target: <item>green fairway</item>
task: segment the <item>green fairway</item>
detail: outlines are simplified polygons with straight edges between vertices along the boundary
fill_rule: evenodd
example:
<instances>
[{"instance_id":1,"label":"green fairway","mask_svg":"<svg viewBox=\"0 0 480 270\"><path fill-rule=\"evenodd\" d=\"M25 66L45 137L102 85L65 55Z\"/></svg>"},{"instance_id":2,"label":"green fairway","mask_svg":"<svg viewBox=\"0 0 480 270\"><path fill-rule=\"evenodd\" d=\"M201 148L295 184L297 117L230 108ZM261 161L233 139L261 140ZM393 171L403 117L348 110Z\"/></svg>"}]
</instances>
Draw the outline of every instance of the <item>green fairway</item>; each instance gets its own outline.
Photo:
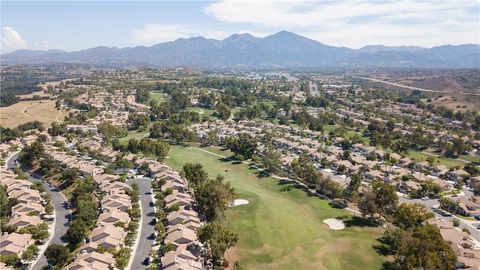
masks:
<instances>
[{"instance_id":1,"label":"green fairway","mask_svg":"<svg viewBox=\"0 0 480 270\"><path fill-rule=\"evenodd\" d=\"M128 144L128 141L133 138L138 139L140 139L144 137L149 133L148 129L143 131L138 130L134 130L128 131L128 132L127 136L119 139L119 142L123 144Z\"/></svg>"},{"instance_id":2,"label":"green fairway","mask_svg":"<svg viewBox=\"0 0 480 270\"><path fill-rule=\"evenodd\" d=\"M213 118L213 116L212 116L215 112L215 110L213 109L209 109L198 107L190 107L189 106L188 111L192 112L196 112L199 114L202 119L206 119L207 120Z\"/></svg>"},{"instance_id":3,"label":"green fairway","mask_svg":"<svg viewBox=\"0 0 480 270\"><path fill-rule=\"evenodd\" d=\"M150 92L150 100L155 100L159 103L161 103L166 100L165 94L161 92Z\"/></svg>"},{"instance_id":4,"label":"green fairway","mask_svg":"<svg viewBox=\"0 0 480 270\"><path fill-rule=\"evenodd\" d=\"M451 168L457 166L463 168L465 164L468 164L465 162L460 160L447 158L441 157L434 157L435 159L439 161L439 163ZM417 162L425 161L431 155L426 154L422 152L413 150L409 150L407 155L405 155Z\"/></svg>"},{"instance_id":5,"label":"green fairway","mask_svg":"<svg viewBox=\"0 0 480 270\"><path fill-rule=\"evenodd\" d=\"M232 262L238 260L245 269L379 269L385 258L378 255L372 246L378 244L376 240L384 231L380 228L348 226L344 230L336 231L331 230L322 222L324 219L345 216L351 216L347 211L330 207L327 201L311 196L289 184L281 185L278 180L270 177L264 178L257 177L254 170L243 164L234 164L223 161L218 157L196 148L172 146L169 155L165 162L169 165L179 170L187 162L201 163L212 178L221 173L235 187L240 198L249 200L250 204L236 207L228 211L228 220L233 228L239 235L239 241L236 247L227 252L227 258Z\"/></svg>"}]
</instances>

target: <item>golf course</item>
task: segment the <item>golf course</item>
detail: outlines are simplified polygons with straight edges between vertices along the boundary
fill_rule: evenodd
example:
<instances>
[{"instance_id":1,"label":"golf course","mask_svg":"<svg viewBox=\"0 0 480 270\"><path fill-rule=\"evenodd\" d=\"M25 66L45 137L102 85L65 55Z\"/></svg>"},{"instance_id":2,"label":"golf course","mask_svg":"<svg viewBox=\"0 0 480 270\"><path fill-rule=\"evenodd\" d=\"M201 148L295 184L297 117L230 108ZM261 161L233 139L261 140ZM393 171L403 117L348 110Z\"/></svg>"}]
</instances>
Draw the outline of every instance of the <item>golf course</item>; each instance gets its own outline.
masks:
<instances>
[{"instance_id":1,"label":"golf course","mask_svg":"<svg viewBox=\"0 0 480 270\"><path fill-rule=\"evenodd\" d=\"M386 258L377 254L373 246L379 243L375 240L384 232L382 228L357 225L356 219L352 219L352 214L342 209L332 208L327 201L308 194L290 184L283 184L278 179L257 176L256 171L245 164L236 164L223 160L218 154L228 156L228 152L223 153L218 149L201 149L193 147L172 146L168 157L164 162L179 171L185 163L201 163L212 178L221 173L234 186L239 198L249 200L248 204L236 206L227 211L227 218L233 230L239 234L239 240L236 246L228 251L226 257L230 262L239 261L242 267L246 269L379 269ZM330 218L339 218L344 220L346 227L342 230L332 230L323 221Z\"/></svg>"}]
</instances>

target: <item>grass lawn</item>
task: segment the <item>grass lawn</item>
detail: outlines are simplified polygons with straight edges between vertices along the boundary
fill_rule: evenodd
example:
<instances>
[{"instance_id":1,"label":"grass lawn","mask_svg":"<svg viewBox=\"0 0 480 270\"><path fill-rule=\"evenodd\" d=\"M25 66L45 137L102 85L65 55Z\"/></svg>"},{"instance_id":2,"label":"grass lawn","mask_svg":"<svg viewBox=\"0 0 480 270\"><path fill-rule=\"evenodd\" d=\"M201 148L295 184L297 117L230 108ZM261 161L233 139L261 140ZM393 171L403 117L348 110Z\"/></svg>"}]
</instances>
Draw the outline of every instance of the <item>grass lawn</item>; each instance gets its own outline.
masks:
<instances>
[{"instance_id":1,"label":"grass lawn","mask_svg":"<svg viewBox=\"0 0 480 270\"><path fill-rule=\"evenodd\" d=\"M476 157L471 155L462 155L458 158L461 159L474 163L480 163L480 157Z\"/></svg>"},{"instance_id":2,"label":"grass lawn","mask_svg":"<svg viewBox=\"0 0 480 270\"><path fill-rule=\"evenodd\" d=\"M209 109L198 107L190 107L189 106L188 111L193 112L195 112L199 113L200 117L203 118L207 119L214 118L211 116L215 113L215 109Z\"/></svg>"},{"instance_id":3,"label":"grass lawn","mask_svg":"<svg viewBox=\"0 0 480 270\"><path fill-rule=\"evenodd\" d=\"M159 103L161 103L166 100L165 94L161 92L150 92L150 100L155 100Z\"/></svg>"},{"instance_id":4,"label":"grass lawn","mask_svg":"<svg viewBox=\"0 0 480 270\"><path fill-rule=\"evenodd\" d=\"M330 207L327 201L311 196L289 184L283 185L277 180L269 177L263 178L257 177L254 170L243 164L234 164L230 162L225 162L220 158L195 148L176 146L172 146L166 163L179 170L187 162L201 163L212 178L221 173L234 186L240 198L247 199L251 204L236 207L228 211L227 217L232 227L239 235L239 241L235 247L227 252L227 258L232 262L238 260L245 269L379 269L385 258L378 255L372 247L377 244L376 240L383 233L383 229L379 228L352 226L347 223L347 229L340 231L332 231L322 221L327 218L340 217L345 217L350 220L351 215L347 211ZM221 153L217 148L216 153Z\"/></svg>"},{"instance_id":5,"label":"grass lawn","mask_svg":"<svg viewBox=\"0 0 480 270\"><path fill-rule=\"evenodd\" d=\"M122 144L128 144L128 141L133 138L137 139L141 139L143 137L148 133L149 133L148 129L147 129L143 131L138 130L134 130L128 131L128 135L125 137L119 139L119 142Z\"/></svg>"},{"instance_id":6,"label":"grass lawn","mask_svg":"<svg viewBox=\"0 0 480 270\"><path fill-rule=\"evenodd\" d=\"M450 167L460 166L462 168L466 163L462 161L454 159L447 158L441 157L434 157L435 159L439 161L439 163L444 165ZM409 150L407 156L412 159L416 161L416 162L425 161L431 155L428 155L419 151L411 150Z\"/></svg>"}]
</instances>

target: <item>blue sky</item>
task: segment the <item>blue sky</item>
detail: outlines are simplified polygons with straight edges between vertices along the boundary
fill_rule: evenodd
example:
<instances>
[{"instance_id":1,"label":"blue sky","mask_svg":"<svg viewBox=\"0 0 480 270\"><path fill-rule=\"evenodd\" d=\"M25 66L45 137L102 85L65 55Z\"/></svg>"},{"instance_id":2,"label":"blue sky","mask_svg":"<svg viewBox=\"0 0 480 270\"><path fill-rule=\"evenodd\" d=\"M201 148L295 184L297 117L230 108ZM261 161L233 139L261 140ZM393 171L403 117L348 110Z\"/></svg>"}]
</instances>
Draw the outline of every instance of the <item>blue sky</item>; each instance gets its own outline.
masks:
<instances>
[{"instance_id":1,"label":"blue sky","mask_svg":"<svg viewBox=\"0 0 480 270\"><path fill-rule=\"evenodd\" d=\"M2 53L21 48L36 49L61 49L69 51L83 49L101 45L121 47L143 45L150 45L183 37L204 36L211 38L223 39L234 33L249 32L256 36L265 36L283 30L291 31L330 45L358 48L368 44L435 46L445 44L480 43L480 0L460 1L415 1L411 0L399 1L260 1L239 1L223 0L219 1L162 1L132 2L123 1L81 2L68 1L60 2L45 2L1 1Z\"/></svg>"}]
</instances>

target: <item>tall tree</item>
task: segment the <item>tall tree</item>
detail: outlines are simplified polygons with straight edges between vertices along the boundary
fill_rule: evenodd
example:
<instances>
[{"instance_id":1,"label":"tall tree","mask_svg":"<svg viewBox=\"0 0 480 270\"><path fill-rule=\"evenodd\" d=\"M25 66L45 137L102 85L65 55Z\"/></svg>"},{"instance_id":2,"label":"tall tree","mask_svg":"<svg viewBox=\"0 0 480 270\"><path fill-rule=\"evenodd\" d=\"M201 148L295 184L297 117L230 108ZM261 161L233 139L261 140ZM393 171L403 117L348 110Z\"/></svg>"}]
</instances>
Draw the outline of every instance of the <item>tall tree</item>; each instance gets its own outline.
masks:
<instances>
[{"instance_id":1,"label":"tall tree","mask_svg":"<svg viewBox=\"0 0 480 270\"><path fill-rule=\"evenodd\" d=\"M210 252L209 252L215 265L219 265L220 262L223 257L226 250L232 247L237 243L238 239L238 235L230 231L227 226L219 221L214 221L208 223L204 226L198 230L198 236L200 241L206 244Z\"/></svg>"}]
</instances>

